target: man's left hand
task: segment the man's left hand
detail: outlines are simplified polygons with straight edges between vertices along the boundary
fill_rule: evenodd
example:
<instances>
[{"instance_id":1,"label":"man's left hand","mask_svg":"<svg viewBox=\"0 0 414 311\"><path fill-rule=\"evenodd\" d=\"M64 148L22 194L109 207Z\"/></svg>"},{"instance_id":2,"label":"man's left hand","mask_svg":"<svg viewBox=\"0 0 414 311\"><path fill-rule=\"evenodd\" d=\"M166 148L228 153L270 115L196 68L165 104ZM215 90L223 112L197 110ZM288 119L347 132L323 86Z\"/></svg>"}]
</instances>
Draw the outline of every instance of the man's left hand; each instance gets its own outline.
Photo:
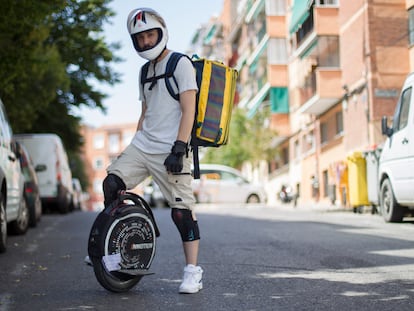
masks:
<instances>
[{"instance_id":1,"label":"man's left hand","mask_svg":"<svg viewBox=\"0 0 414 311\"><path fill-rule=\"evenodd\" d=\"M177 140L174 144L170 153L164 162L164 164L168 172L174 173L178 173L182 171L183 167L183 157L187 152L187 143Z\"/></svg>"}]
</instances>

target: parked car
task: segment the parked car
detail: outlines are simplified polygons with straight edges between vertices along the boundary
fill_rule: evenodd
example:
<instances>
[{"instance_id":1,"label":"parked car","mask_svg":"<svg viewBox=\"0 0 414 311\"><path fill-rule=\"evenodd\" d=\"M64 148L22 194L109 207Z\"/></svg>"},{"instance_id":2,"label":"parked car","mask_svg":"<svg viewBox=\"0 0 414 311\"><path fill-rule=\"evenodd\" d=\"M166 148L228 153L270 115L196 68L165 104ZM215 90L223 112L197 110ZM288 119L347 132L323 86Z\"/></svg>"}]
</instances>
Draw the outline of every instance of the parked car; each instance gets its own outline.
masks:
<instances>
[{"instance_id":1,"label":"parked car","mask_svg":"<svg viewBox=\"0 0 414 311\"><path fill-rule=\"evenodd\" d=\"M72 178L73 196L73 208L78 210L82 209L83 197L81 184L78 178Z\"/></svg>"},{"instance_id":2,"label":"parked car","mask_svg":"<svg viewBox=\"0 0 414 311\"><path fill-rule=\"evenodd\" d=\"M62 213L67 213L73 208L73 197L72 174L69 166L67 154L62 142L58 135L50 133L44 134L21 134L15 135L15 139L26 147L30 154L35 165L35 169L38 177L41 200L44 207L47 206L56 207Z\"/></svg>"},{"instance_id":3,"label":"parked car","mask_svg":"<svg viewBox=\"0 0 414 311\"><path fill-rule=\"evenodd\" d=\"M204 203L261 203L266 202L266 194L263 186L251 183L245 179L239 171L233 168L224 165L208 164L200 164L200 179L195 179L192 184L193 190L197 200L197 202Z\"/></svg>"},{"instance_id":4,"label":"parked car","mask_svg":"<svg viewBox=\"0 0 414 311\"><path fill-rule=\"evenodd\" d=\"M24 197L24 179L16 153L15 145L12 140L12 132L3 103L0 101L0 252L5 252L7 244L8 229L17 234L25 234L29 225L29 212Z\"/></svg>"},{"instance_id":5,"label":"parked car","mask_svg":"<svg viewBox=\"0 0 414 311\"><path fill-rule=\"evenodd\" d=\"M388 118L384 116L382 119L382 133L387 136L386 140L383 145L378 168L380 213L387 222L401 222L404 216L413 214L414 210L414 180L413 176L414 168L414 98L413 94L414 80L414 73L411 73L406 79L401 92L395 111L392 124L392 128L388 126Z\"/></svg>"},{"instance_id":6,"label":"parked car","mask_svg":"<svg viewBox=\"0 0 414 311\"><path fill-rule=\"evenodd\" d=\"M24 198L29 211L29 225L34 228L41 219L42 211L42 206L40 196L37 174L36 174L33 162L28 151L27 150L24 145L16 141L16 149L17 153L20 163L21 170L24 177Z\"/></svg>"}]
</instances>

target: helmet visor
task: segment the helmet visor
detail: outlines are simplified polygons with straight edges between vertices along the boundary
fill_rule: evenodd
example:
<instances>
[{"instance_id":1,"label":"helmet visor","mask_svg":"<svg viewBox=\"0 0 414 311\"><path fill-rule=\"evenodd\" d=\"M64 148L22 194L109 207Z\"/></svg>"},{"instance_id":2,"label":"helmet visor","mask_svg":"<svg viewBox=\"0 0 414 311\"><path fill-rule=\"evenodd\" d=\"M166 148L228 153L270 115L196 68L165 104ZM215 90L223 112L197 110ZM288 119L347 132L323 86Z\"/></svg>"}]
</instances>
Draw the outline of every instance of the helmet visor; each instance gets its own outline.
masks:
<instances>
[{"instance_id":1,"label":"helmet visor","mask_svg":"<svg viewBox=\"0 0 414 311\"><path fill-rule=\"evenodd\" d=\"M162 39L163 33L161 29L159 28L152 28L154 29L149 29L142 32L139 32L131 35L132 40L134 45L134 48L139 52L140 52L152 49L160 43Z\"/></svg>"}]
</instances>

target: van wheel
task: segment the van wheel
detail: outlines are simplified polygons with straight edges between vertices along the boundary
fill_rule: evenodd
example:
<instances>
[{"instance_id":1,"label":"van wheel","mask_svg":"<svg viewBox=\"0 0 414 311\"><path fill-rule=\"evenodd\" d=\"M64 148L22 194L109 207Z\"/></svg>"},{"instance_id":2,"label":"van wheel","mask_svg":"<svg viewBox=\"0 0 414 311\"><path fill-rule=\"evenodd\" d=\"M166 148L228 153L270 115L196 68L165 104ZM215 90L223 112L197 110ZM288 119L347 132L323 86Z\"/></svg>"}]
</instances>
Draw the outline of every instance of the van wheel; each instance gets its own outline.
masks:
<instances>
[{"instance_id":1,"label":"van wheel","mask_svg":"<svg viewBox=\"0 0 414 311\"><path fill-rule=\"evenodd\" d=\"M25 199L22 197L20 201L19 211L18 214L18 218L14 221L11 224L11 228L13 232L13 233L21 235L21 234L25 234L29 226L29 210Z\"/></svg>"},{"instance_id":2,"label":"van wheel","mask_svg":"<svg viewBox=\"0 0 414 311\"><path fill-rule=\"evenodd\" d=\"M382 215L385 221L390 222L402 222L404 214L404 210L396 201L392 188L391 183L389 179L385 179L381 185L380 198L381 209Z\"/></svg>"},{"instance_id":3,"label":"van wheel","mask_svg":"<svg viewBox=\"0 0 414 311\"><path fill-rule=\"evenodd\" d=\"M0 196L0 253L2 253L6 251L7 237L7 221L5 209L5 203L3 199L3 195L1 193Z\"/></svg>"},{"instance_id":4,"label":"van wheel","mask_svg":"<svg viewBox=\"0 0 414 311\"><path fill-rule=\"evenodd\" d=\"M248 195L250 196L248 197L246 202L250 204L259 203L260 203L260 199L259 199L258 195L254 194L250 194L252 195Z\"/></svg>"}]
</instances>

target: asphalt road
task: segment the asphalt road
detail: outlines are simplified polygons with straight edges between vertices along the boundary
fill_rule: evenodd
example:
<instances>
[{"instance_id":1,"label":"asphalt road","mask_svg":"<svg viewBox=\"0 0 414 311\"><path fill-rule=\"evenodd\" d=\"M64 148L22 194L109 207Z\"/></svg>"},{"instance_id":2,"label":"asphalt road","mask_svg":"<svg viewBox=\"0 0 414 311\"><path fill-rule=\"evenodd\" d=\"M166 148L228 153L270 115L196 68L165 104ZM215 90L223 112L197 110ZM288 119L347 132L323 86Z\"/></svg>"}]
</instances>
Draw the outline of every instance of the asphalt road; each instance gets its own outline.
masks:
<instances>
[{"instance_id":1,"label":"asphalt road","mask_svg":"<svg viewBox=\"0 0 414 311\"><path fill-rule=\"evenodd\" d=\"M90 228L97 214L89 212L76 212L66 215L44 215L37 228L30 229L26 236L13 236L9 238L7 252L0 255L0 311L49 310L301 310L414 310L414 223L386 224L376 215L337 211L324 211L290 206L272 207L254 206L244 207L203 205L197 207L202 237L200 255L200 264L204 270L204 289L196 295L178 295L184 260L179 236L170 218L169 209L155 209L154 213L161 231L161 236L157 241L157 252L152 268L155 274L146 277L128 293L113 294L100 287L95 278L92 268L82 263L87 251L87 240Z\"/></svg>"}]
</instances>

